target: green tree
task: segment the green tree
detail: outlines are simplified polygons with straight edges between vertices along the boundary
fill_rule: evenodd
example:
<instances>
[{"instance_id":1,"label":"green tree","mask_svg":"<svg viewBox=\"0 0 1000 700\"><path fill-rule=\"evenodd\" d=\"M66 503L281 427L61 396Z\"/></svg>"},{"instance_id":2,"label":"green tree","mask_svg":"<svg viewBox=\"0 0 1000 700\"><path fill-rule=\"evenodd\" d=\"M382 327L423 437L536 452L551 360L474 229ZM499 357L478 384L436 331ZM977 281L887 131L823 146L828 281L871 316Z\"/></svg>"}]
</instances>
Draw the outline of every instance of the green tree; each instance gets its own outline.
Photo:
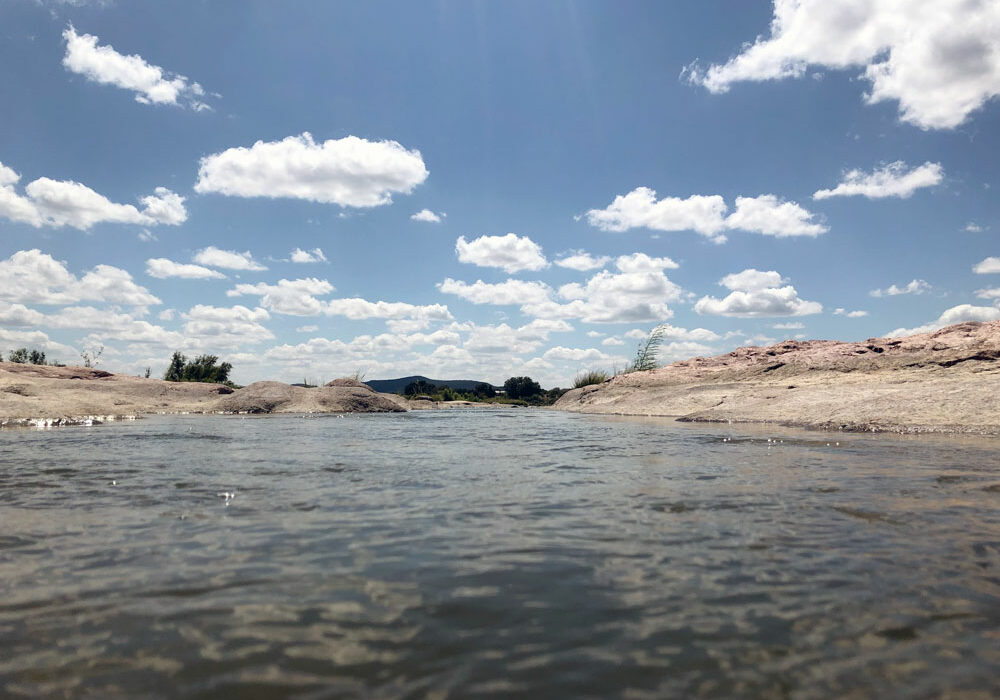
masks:
<instances>
[{"instance_id":1,"label":"green tree","mask_svg":"<svg viewBox=\"0 0 1000 700\"><path fill-rule=\"evenodd\" d=\"M542 393L540 385L529 377L525 376L519 377L510 377L504 384L505 393L508 398L515 399L530 399L537 396Z\"/></svg>"},{"instance_id":2,"label":"green tree","mask_svg":"<svg viewBox=\"0 0 1000 700\"><path fill-rule=\"evenodd\" d=\"M184 370L186 362L186 357L179 351L175 351L172 356L169 366L164 376L165 381L179 382L184 380Z\"/></svg>"},{"instance_id":3,"label":"green tree","mask_svg":"<svg viewBox=\"0 0 1000 700\"><path fill-rule=\"evenodd\" d=\"M479 399L486 398L492 398L496 396L496 392L493 386L487 383L479 383L474 386L473 391L474 396Z\"/></svg>"},{"instance_id":4,"label":"green tree","mask_svg":"<svg viewBox=\"0 0 1000 700\"><path fill-rule=\"evenodd\" d=\"M8 362L22 364L28 363L29 359L29 354L27 348L21 348L19 349L9 351L8 358Z\"/></svg>"},{"instance_id":5,"label":"green tree","mask_svg":"<svg viewBox=\"0 0 1000 700\"><path fill-rule=\"evenodd\" d=\"M36 365L46 365L46 357L45 353L35 349L31 349L28 360L31 364Z\"/></svg>"}]
</instances>

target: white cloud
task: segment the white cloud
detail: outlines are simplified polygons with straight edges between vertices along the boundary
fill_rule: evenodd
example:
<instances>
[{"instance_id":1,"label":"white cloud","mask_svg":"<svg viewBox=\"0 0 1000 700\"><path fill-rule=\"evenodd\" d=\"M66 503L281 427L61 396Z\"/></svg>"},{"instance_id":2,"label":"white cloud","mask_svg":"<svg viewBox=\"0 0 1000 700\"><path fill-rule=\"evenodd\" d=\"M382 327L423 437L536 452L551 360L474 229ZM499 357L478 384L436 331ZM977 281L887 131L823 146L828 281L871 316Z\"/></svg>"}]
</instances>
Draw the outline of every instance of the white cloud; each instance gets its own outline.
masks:
<instances>
[{"instance_id":1,"label":"white cloud","mask_svg":"<svg viewBox=\"0 0 1000 700\"><path fill-rule=\"evenodd\" d=\"M542 358L549 361L567 361L581 363L608 363L623 359L617 356L609 355L595 348L584 349L580 348L571 348L560 346L556 346L543 353Z\"/></svg>"},{"instance_id":2,"label":"white cloud","mask_svg":"<svg viewBox=\"0 0 1000 700\"><path fill-rule=\"evenodd\" d=\"M664 274L663 268L676 265L668 258L652 258L641 253L618 258L616 264L621 272L617 274L604 269L592 277L584 284L572 283L559 288L558 295L569 302L562 304L552 301L525 304L520 308L523 313L535 317L552 319L579 318L588 323L608 323L662 321L671 317L673 313L668 304L681 298L683 291Z\"/></svg>"},{"instance_id":3,"label":"white cloud","mask_svg":"<svg viewBox=\"0 0 1000 700\"><path fill-rule=\"evenodd\" d=\"M983 231L984 229L982 226L974 222L969 222L964 228L965 231L972 233L978 233Z\"/></svg>"},{"instance_id":4,"label":"white cloud","mask_svg":"<svg viewBox=\"0 0 1000 700\"><path fill-rule=\"evenodd\" d=\"M468 243L463 235L456 240L456 251L459 261L483 267L495 267L503 269L509 274L524 270L538 271L549 266L540 246L526 236L520 237L511 232L503 236L481 236Z\"/></svg>"},{"instance_id":5,"label":"white cloud","mask_svg":"<svg viewBox=\"0 0 1000 700\"><path fill-rule=\"evenodd\" d=\"M1000 273L1000 257L988 257L975 265L972 269L977 274L995 274Z\"/></svg>"},{"instance_id":6,"label":"white cloud","mask_svg":"<svg viewBox=\"0 0 1000 700\"><path fill-rule=\"evenodd\" d=\"M652 257L642 253L636 253L632 254L619 256L616 260L616 266L622 273L633 273L660 272L665 269L676 269L680 266L670 258L666 257Z\"/></svg>"},{"instance_id":7,"label":"white cloud","mask_svg":"<svg viewBox=\"0 0 1000 700\"><path fill-rule=\"evenodd\" d=\"M611 256L601 256L595 257L584 251L574 251L562 258L554 261L555 265L562 267L579 271L587 271L600 268L607 264L611 260Z\"/></svg>"},{"instance_id":8,"label":"white cloud","mask_svg":"<svg viewBox=\"0 0 1000 700\"><path fill-rule=\"evenodd\" d=\"M45 318L44 314L32 309L28 308L22 304L13 304L6 302L0 301L0 327L37 327L42 325Z\"/></svg>"},{"instance_id":9,"label":"white cloud","mask_svg":"<svg viewBox=\"0 0 1000 700\"><path fill-rule=\"evenodd\" d=\"M177 225L186 221L187 213L183 205L184 198L166 188L157 187L153 195L140 198L144 208L140 211L135 205L115 203L81 183L70 181L60 181L41 176L24 187L25 196L18 194L14 188L21 176L0 162L0 217L39 228L44 226L57 228L65 226L86 230L99 223L122 223L154 226L159 224Z\"/></svg>"},{"instance_id":10,"label":"white cloud","mask_svg":"<svg viewBox=\"0 0 1000 700\"><path fill-rule=\"evenodd\" d=\"M887 334L888 337L896 337L929 332L943 328L950 325L970 321L984 322L1000 320L1000 308L989 306L991 307L973 306L966 303L950 308L943 312L937 320L928 323L911 329L901 328L896 329Z\"/></svg>"},{"instance_id":11,"label":"white cloud","mask_svg":"<svg viewBox=\"0 0 1000 700\"><path fill-rule=\"evenodd\" d=\"M591 330L586 333L587 337L594 338L599 338L604 336L607 334L597 331Z\"/></svg>"},{"instance_id":12,"label":"white cloud","mask_svg":"<svg viewBox=\"0 0 1000 700\"><path fill-rule=\"evenodd\" d=\"M442 217L447 215L443 213L440 215L426 208L418 212L417 212L410 216L410 219L415 221L431 223L440 223Z\"/></svg>"},{"instance_id":13,"label":"white cloud","mask_svg":"<svg viewBox=\"0 0 1000 700\"><path fill-rule=\"evenodd\" d=\"M160 304L160 300L143 287L136 284L128 272L108 265L98 265L79 279L67 270L64 264L37 249L15 252L10 258L0 261L0 299L13 302L58 305L70 304L80 301L99 301L144 309L148 306Z\"/></svg>"},{"instance_id":14,"label":"white cloud","mask_svg":"<svg viewBox=\"0 0 1000 700\"><path fill-rule=\"evenodd\" d=\"M194 262L206 266L245 271L260 271L267 270L267 267L254 260L249 251L242 252L222 250L214 246L210 246L197 252L193 257Z\"/></svg>"},{"instance_id":15,"label":"white cloud","mask_svg":"<svg viewBox=\"0 0 1000 700\"><path fill-rule=\"evenodd\" d=\"M295 328L296 332L300 332L309 333L315 332L319 330L319 326L315 325L304 325Z\"/></svg>"},{"instance_id":16,"label":"white cloud","mask_svg":"<svg viewBox=\"0 0 1000 700\"><path fill-rule=\"evenodd\" d=\"M697 313L702 314L743 317L800 316L822 312L822 305L816 302L802 300L793 286L785 285L782 276L774 271L763 272L753 269L748 269L738 273L730 274L720 280L720 284L733 291L722 300L706 295L696 303L694 308Z\"/></svg>"},{"instance_id":17,"label":"white cloud","mask_svg":"<svg viewBox=\"0 0 1000 700\"><path fill-rule=\"evenodd\" d=\"M843 316L850 318L858 318L868 316L868 312L863 310L858 310L848 311L843 308L839 307L834 309L833 313L834 315Z\"/></svg>"},{"instance_id":18,"label":"white cloud","mask_svg":"<svg viewBox=\"0 0 1000 700\"><path fill-rule=\"evenodd\" d=\"M268 312L262 308L251 309L239 305L232 307L218 307L198 304L182 315L186 322L183 328L184 334L189 337L206 341L223 348L238 347L263 341L273 339L275 335L260 323L270 318Z\"/></svg>"},{"instance_id":19,"label":"white cloud","mask_svg":"<svg viewBox=\"0 0 1000 700\"><path fill-rule=\"evenodd\" d=\"M625 341L621 340L620 338L614 337L607 337L600 343L605 346L621 346L625 345Z\"/></svg>"},{"instance_id":20,"label":"white cloud","mask_svg":"<svg viewBox=\"0 0 1000 700\"><path fill-rule=\"evenodd\" d=\"M885 296L893 296L911 294L920 295L930 291L933 287L928 283L921 279L914 279L902 287L893 284L886 289L877 289L869 291L869 295L877 298Z\"/></svg>"},{"instance_id":21,"label":"white cloud","mask_svg":"<svg viewBox=\"0 0 1000 700\"><path fill-rule=\"evenodd\" d=\"M396 320L406 319L439 321L452 320L452 316L446 305L435 304L422 306L401 302L389 302L381 301L373 302L359 298L332 299L324 306L324 314L329 315L341 315L353 320L361 320L374 318Z\"/></svg>"},{"instance_id":22,"label":"white cloud","mask_svg":"<svg viewBox=\"0 0 1000 700\"><path fill-rule=\"evenodd\" d=\"M709 237L715 237L725 228L724 219L727 207L723 198L718 195L705 196L693 195L687 198L665 197L657 202L655 190L645 187L640 187L625 195L618 195L606 209L590 209L585 216L591 225L606 231L622 232L632 228L643 227L663 231L675 231L692 230Z\"/></svg>"},{"instance_id":23,"label":"white cloud","mask_svg":"<svg viewBox=\"0 0 1000 700\"><path fill-rule=\"evenodd\" d=\"M805 327L803 323L799 322L789 322L787 323L780 323L772 324L771 327L778 330L800 330Z\"/></svg>"},{"instance_id":24,"label":"white cloud","mask_svg":"<svg viewBox=\"0 0 1000 700\"><path fill-rule=\"evenodd\" d=\"M302 264L324 262L328 260L321 249L317 247L309 251L296 248L291 252L290 257L291 262Z\"/></svg>"},{"instance_id":25,"label":"white cloud","mask_svg":"<svg viewBox=\"0 0 1000 700\"><path fill-rule=\"evenodd\" d=\"M259 141L249 148L242 147L232 148L202 158L195 190L200 193L220 193L225 195L247 197L294 198L349 207L371 207L390 204L392 193L408 194L429 175L419 151L407 149L395 141L372 141L352 136L317 144L309 132L274 142Z\"/></svg>"},{"instance_id":26,"label":"white cloud","mask_svg":"<svg viewBox=\"0 0 1000 700\"><path fill-rule=\"evenodd\" d=\"M766 194L755 197L736 197L735 210L727 216L728 206L721 195L693 195L684 200L670 196L656 201L656 191L646 187L640 187L625 195L618 195L606 209L591 209L585 214L589 223L603 230L619 232L638 227L664 231L692 230L719 243L726 241L725 230L741 230L779 237L806 235L815 236L828 231L827 227L813 221L814 215L796 203L781 200L774 195Z\"/></svg>"},{"instance_id":27,"label":"white cloud","mask_svg":"<svg viewBox=\"0 0 1000 700\"><path fill-rule=\"evenodd\" d=\"M663 329L662 338L669 340L703 342L713 342L719 340L720 336L716 333L707 329L702 328L688 329L673 326L669 324L661 324L659 327ZM644 335L639 337L645 337Z\"/></svg>"},{"instance_id":28,"label":"white cloud","mask_svg":"<svg viewBox=\"0 0 1000 700\"><path fill-rule=\"evenodd\" d=\"M476 304L509 305L517 305L542 303L548 300L552 290L548 285L541 282L510 279L501 283L491 284L478 280L472 284L450 278L447 278L436 286L444 294L452 294Z\"/></svg>"},{"instance_id":29,"label":"white cloud","mask_svg":"<svg viewBox=\"0 0 1000 700\"><path fill-rule=\"evenodd\" d=\"M84 76L92 82L114 86L134 92L136 101L145 104L165 104L186 106L199 111L211 108L202 101L204 90L197 82L191 82L184 76L171 73L158 66L149 64L140 55L122 55L109 45L98 45L98 37L88 34L78 35L71 25L62 34L67 47L62 63L67 70Z\"/></svg>"},{"instance_id":30,"label":"white cloud","mask_svg":"<svg viewBox=\"0 0 1000 700\"><path fill-rule=\"evenodd\" d=\"M815 236L829 231L828 227L813 221L814 215L794 202L782 201L773 195L762 195L754 198L737 197L735 201L736 209L725 221L728 229L743 230L778 237L807 236Z\"/></svg>"},{"instance_id":31,"label":"white cloud","mask_svg":"<svg viewBox=\"0 0 1000 700\"><path fill-rule=\"evenodd\" d=\"M146 261L147 267L146 271L148 275L157 278L213 279L225 279L225 275L217 271L199 265L178 263L165 258L151 258Z\"/></svg>"},{"instance_id":32,"label":"white cloud","mask_svg":"<svg viewBox=\"0 0 1000 700\"><path fill-rule=\"evenodd\" d=\"M165 321L173 321L176 317L176 309L169 308L165 309L158 314L158 319Z\"/></svg>"},{"instance_id":33,"label":"white cloud","mask_svg":"<svg viewBox=\"0 0 1000 700\"><path fill-rule=\"evenodd\" d=\"M820 189L813 194L814 199L825 199L838 196L862 196L872 199L893 197L908 198L918 189L935 186L943 180L943 167L938 163L927 162L922 165L907 171L907 165L902 161L896 161L870 173L855 169L847 172L840 183L833 189Z\"/></svg>"},{"instance_id":34,"label":"white cloud","mask_svg":"<svg viewBox=\"0 0 1000 700\"><path fill-rule=\"evenodd\" d=\"M48 354L47 361L63 360L70 364L75 364L74 360L77 356L77 350L69 346L53 341L44 333L40 331L11 331L0 327L0 341L8 350L23 347L27 347L40 350ZM55 357L55 353L60 353L59 357Z\"/></svg>"},{"instance_id":35,"label":"white cloud","mask_svg":"<svg viewBox=\"0 0 1000 700\"><path fill-rule=\"evenodd\" d=\"M226 296L233 297L245 295L260 295L260 306L275 313L300 316L320 315L326 311L325 303L315 297L334 292L334 286L327 281L314 278L305 278L293 280L281 279L274 285L264 283L250 284L238 284L232 289L226 292Z\"/></svg>"},{"instance_id":36,"label":"white cloud","mask_svg":"<svg viewBox=\"0 0 1000 700\"><path fill-rule=\"evenodd\" d=\"M984 103L1000 93L1000 6L993 0L882 0L878 2L858 2L851 0L775 0L770 37L760 37L723 65L712 65L705 71L694 65L685 70L690 80L715 93L726 92L734 82L774 80L805 75L811 65L833 69L864 68L863 76L872 86L865 98L869 105L888 100L898 101L901 120L924 129L956 127Z\"/></svg>"}]
</instances>

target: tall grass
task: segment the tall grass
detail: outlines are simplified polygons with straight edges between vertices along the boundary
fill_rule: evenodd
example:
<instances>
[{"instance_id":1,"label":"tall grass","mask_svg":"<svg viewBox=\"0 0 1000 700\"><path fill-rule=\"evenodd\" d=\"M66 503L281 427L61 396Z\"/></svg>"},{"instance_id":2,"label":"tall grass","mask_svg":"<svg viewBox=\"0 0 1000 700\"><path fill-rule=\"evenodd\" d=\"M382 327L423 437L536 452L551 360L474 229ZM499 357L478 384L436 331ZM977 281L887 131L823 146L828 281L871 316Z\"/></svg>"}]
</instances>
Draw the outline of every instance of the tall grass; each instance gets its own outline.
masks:
<instances>
[{"instance_id":1,"label":"tall grass","mask_svg":"<svg viewBox=\"0 0 1000 700\"><path fill-rule=\"evenodd\" d=\"M590 370L582 372L575 377L574 382L574 388L579 388L590 385L603 383L609 379L610 375L606 372L602 370Z\"/></svg>"}]
</instances>

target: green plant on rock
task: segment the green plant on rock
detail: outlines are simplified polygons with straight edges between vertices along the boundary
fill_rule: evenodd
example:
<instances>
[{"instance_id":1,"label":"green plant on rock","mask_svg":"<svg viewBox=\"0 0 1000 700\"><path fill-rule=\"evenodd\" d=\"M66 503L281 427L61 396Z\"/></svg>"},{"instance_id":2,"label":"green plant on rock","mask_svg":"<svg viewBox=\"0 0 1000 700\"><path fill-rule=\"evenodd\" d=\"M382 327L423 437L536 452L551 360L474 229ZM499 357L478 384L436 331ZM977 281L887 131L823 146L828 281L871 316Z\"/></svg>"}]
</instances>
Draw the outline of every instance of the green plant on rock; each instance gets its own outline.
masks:
<instances>
[{"instance_id":1,"label":"green plant on rock","mask_svg":"<svg viewBox=\"0 0 1000 700\"><path fill-rule=\"evenodd\" d=\"M603 383L609 379L610 375L606 372L602 370L591 370L584 371L577 375L574 380L574 388L580 388L585 386Z\"/></svg>"},{"instance_id":2,"label":"green plant on rock","mask_svg":"<svg viewBox=\"0 0 1000 700\"><path fill-rule=\"evenodd\" d=\"M640 342L637 349L635 358L626 372L648 371L658 368L657 353L662 342L663 336L666 330L666 325L661 324L650 331L646 338Z\"/></svg>"}]
</instances>

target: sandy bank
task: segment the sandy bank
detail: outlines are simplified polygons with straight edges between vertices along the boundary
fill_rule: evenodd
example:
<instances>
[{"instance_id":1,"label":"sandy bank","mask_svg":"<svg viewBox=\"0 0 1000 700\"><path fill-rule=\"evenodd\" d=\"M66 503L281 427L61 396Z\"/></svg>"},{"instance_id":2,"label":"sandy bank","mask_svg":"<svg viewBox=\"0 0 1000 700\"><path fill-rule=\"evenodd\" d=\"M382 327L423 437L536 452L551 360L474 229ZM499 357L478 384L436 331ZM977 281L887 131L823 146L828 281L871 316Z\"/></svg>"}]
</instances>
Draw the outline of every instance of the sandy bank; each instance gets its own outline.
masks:
<instances>
[{"instance_id":1,"label":"sandy bank","mask_svg":"<svg viewBox=\"0 0 1000 700\"><path fill-rule=\"evenodd\" d=\"M767 347L745 347L724 355L675 363L654 371L618 376L604 383L570 391L555 404L556 409L586 413L672 416L684 421L767 422L813 428L859 431L950 432L1000 435L1000 322L958 324L935 332L898 338L878 338L856 343L829 341L789 341Z\"/></svg>"},{"instance_id":2,"label":"sandy bank","mask_svg":"<svg viewBox=\"0 0 1000 700\"><path fill-rule=\"evenodd\" d=\"M202 383L179 383L142 378L79 367L56 367L0 363L0 426L75 424L117 419L155 413L326 413L349 412L396 412L408 410L405 400L375 392L368 386L349 379L334 380L325 386L307 389L278 382L256 382L236 391L222 385Z\"/></svg>"}]
</instances>

